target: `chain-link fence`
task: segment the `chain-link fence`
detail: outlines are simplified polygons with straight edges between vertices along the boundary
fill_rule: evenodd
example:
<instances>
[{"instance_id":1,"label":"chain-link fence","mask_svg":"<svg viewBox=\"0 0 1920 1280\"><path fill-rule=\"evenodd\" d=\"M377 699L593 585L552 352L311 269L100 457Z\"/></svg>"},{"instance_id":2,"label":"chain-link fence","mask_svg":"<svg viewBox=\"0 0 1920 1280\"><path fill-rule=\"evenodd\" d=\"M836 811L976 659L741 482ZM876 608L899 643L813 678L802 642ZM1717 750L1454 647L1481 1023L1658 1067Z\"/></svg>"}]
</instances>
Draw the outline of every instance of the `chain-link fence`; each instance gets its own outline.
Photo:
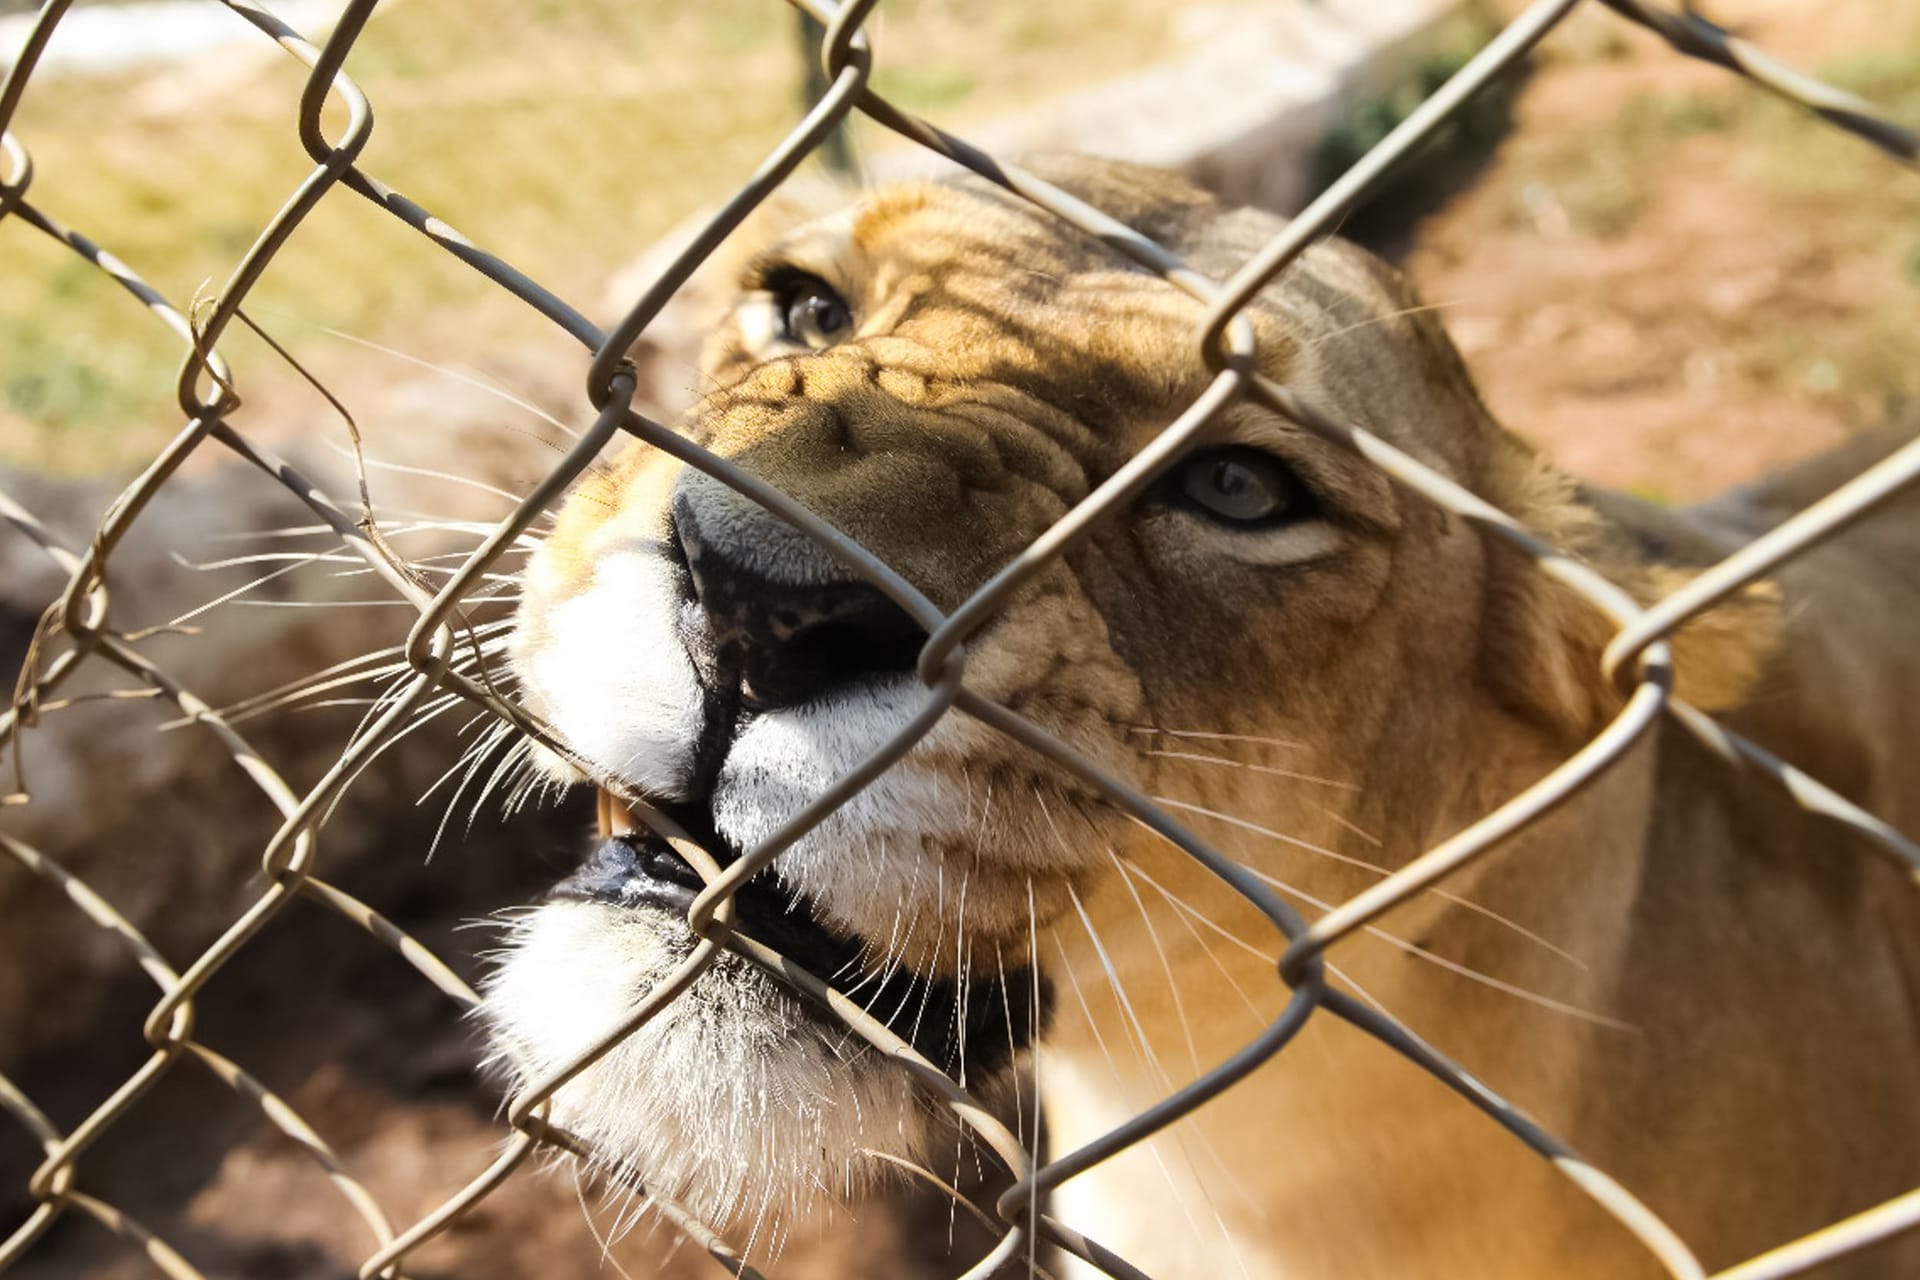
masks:
<instances>
[{"instance_id":1,"label":"chain-link fence","mask_svg":"<svg viewBox=\"0 0 1920 1280\"><path fill-rule=\"evenodd\" d=\"M374 109L344 68L376 5L354 0L319 47L260 6L228 0L226 6L306 68L297 133L312 166L210 301L189 313L162 296L98 242L57 222L40 200L27 138L0 137L0 217L41 231L112 277L185 347L176 396L185 425L103 515L88 546L64 547L24 506L0 494L0 515L58 566L68 585L40 620L1 737L19 746L79 671L104 664L126 673L195 724L244 771L282 820L261 858L267 885L217 940L182 968L170 963L115 907L46 853L0 834L7 859L61 890L75 921L104 932L161 992L145 1019L146 1061L76 1126L60 1129L16 1086L0 1078L0 1106L44 1152L28 1186L34 1208L0 1245L0 1269L25 1256L61 1217L91 1218L172 1277L201 1274L183 1253L88 1188L86 1155L170 1073L206 1072L307 1152L378 1240L360 1275L399 1276L409 1256L471 1212L542 1147L579 1152L581 1141L548 1120L554 1094L664 1007L728 950L797 988L884 1055L1005 1163L1013 1183L996 1201L998 1243L965 1274L989 1276L1043 1240L1119 1277L1141 1273L1043 1208L1050 1189L1186 1116L1286 1048L1311 1017L1341 1019L1434 1075L1620 1222L1675 1278L1706 1274L1684 1241L1622 1186L1378 1010L1327 983L1328 951L1412 896L1440 883L1593 782L1660 723L1675 724L1756 785L1777 787L1920 878L1920 846L1674 695L1667 640L1685 623L1847 527L1920 477L1920 444L1911 444L1649 606L1420 461L1259 374L1254 327L1241 315L1251 300L1454 112L1567 19L1578 0L1536 2L1228 280L1213 280L1099 210L897 107L873 89L874 56L864 29L876 0L799 4L826 29L819 53L829 86L800 123L610 330L361 167ZM427 701L453 693L572 760L568 745L461 661L481 644L463 613L503 557L604 451L627 435L666 451L751 498L806 533L928 631L916 665L927 699L908 727L759 846L724 864L633 795L625 798L707 881L687 916L693 945L684 962L589 1052L523 1088L505 1109L505 1148L463 1189L417 1221L396 1224L343 1164L326 1137L238 1063L195 1036L195 1000L299 899L327 908L397 955L460 1007L477 1005L476 993L428 949L323 874L319 837L336 802ZM1365 459L1399 484L1508 544L1612 621L1603 674L1627 695L1615 719L1556 770L1475 823L1309 922L1243 868L1136 791L1035 724L968 687L967 644L1020 589L1164 471L1207 426L1238 403L1258 404ZM956 609L943 611L883 562L759 479L635 411L630 348L695 268L855 111L1099 238L1208 308L1194 347L1212 382L1156 439ZM1044 1163L980 1101L856 1003L731 927L734 894L800 836L895 763L943 717L958 712L991 726L1083 780L1114 807L1164 836L1254 906L1290 940L1274 978L1290 992L1281 1015L1231 1059L1097 1141ZM246 382L221 352L260 277L323 201L371 201L540 314L593 354L581 401L593 418L555 467L455 570L438 582L397 556L353 498L339 500L229 421ZM154 664L115 618L111 568L149 505L194 453L212 446L234 453L299 501L417 615L404 651L412 672L314 786L296 791L227 719ZM1651 28L1680 52L1723 66L1914 165L1920 140L1859 102L1797 74L1695 11L1607 0L1619 18ZM1920 1224L1920 1189L1717 1274L1742 1280L1798 1274ZM68 3L50 0L0 92L0 127L9 126ZM668 1202L659 1208L726 1268L754 1275L732 1244Z\"/></svg>"}]
</instances>

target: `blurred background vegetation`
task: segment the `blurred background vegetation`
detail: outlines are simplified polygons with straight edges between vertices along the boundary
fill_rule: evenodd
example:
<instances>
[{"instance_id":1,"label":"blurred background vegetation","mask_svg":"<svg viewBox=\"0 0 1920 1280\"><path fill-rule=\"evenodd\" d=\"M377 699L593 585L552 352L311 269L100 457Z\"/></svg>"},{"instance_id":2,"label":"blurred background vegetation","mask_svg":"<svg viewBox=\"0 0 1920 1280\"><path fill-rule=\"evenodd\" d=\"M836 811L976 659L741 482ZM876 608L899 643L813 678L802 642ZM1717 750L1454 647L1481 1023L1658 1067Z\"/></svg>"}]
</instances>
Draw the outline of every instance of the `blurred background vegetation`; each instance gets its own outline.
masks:
<instances>
[{"instance_id":1,"label":"blurred background vegetation","mask_svg":"<svg viewBox=\"0 0 1920 1280\"><path fill-rule=\"evenodd\" d=\"M593 316L606 278L693 210L723 198L794 125L805 72L792 10L769 0L412 0L382 7L346 67L374 104L375 128L361 165ZM233 14L188 0L180 17L237 31L238 42L187 60L95 75L37 73L15 125L37 168L32 197L45 211L110 248L178 305L216 287L310 166L296 136L294 112L305 69ZM68 250L21 225L0 226L0 461L66 473L132 466L177 427L171 388L179 346L111 282ZM339 365L335 329L436 362L506 345L524 361L579 362L579 350L494 286L359 197L343 190L325 200L280 255L249 302L249 314L321 371ZM1164 49L1175 12L1150 0L1029 4L1025 0L909 1L884 5L872 32L886 52L876 86L913 111L1002 110L1140 65ZM237 332L232 339L251 392L271 358Z\"/></svg>"},{"instance_id":2,"label":"blurred background vegetation","mask_svg":"<svg viewBox=\"0 0 1920 1280\"><path fill-rule=\"evenodd\" d=\"M1718 400L1738 415L1742 396L1798 405L1829 433L1876 417L1889 399L1920 392L1912 339L1920 302L1920 200L1913 181L1868 149L1718 70L1688 63L1599 10L1550 40L1533 70L1462 120L1442 147L1452 167L1445 181L1383 195L1393 232L1376 236L1448 310L1492 397L1551 438L1562 402L1607 397L1579 343L1517 343L1511 324L1545 286L1611 314L1640 288L1660 285L1657 311L1693 313L1688 350L1664 341L1610 375L1613 392L1660 380L1696 388L1708 359ZM598 319L608 278L682 218L724 196L792 126L805 76L793 13L773 0L407 0L382 7L347 67L374 104L376 126L362 165ZM179 303L213 290L308 168L293 127L302 67L217 5L157 0L170 14L230 30L233 40L206 54L95 74L40 72L15 123L36 164L33 198L49 213L101 242ZM511 385L536 370L573 379L584 353L524 307L371 204L343 191L328 198L271 266L248 311L324 378L360 380L400 373L339 334L433 363L474 366ZM178 344L103 276L43 235L0 224L0 462L69 475L136 465L179 425L171 394ZM1147 0L889 0L872 24L883 94L958 128L1166 58L1201 14L1215 28L1257 4L1174 5ZM1913 0L1734 0L1715 16L1909 122L1920 120L1920 5ZM1394 84L1361 95L1319 150L1321 177L1336 175L1473 51L1504 13L1478 5ZM1739 274L1763 268L1713 252L1620 264L1621 246L1693 236L1753 244L1777 278L1733 305ZM291 374L246 334L227 339L256 412L299 392ZM1524 361L1484 349L1490 325ZM1654 475L1641 488L1686 496L1687 486ZM1510 110L1543 123L1505 133ZM1702 206L1673 226L1676 201Z\"/></svg>"}]
</instances>

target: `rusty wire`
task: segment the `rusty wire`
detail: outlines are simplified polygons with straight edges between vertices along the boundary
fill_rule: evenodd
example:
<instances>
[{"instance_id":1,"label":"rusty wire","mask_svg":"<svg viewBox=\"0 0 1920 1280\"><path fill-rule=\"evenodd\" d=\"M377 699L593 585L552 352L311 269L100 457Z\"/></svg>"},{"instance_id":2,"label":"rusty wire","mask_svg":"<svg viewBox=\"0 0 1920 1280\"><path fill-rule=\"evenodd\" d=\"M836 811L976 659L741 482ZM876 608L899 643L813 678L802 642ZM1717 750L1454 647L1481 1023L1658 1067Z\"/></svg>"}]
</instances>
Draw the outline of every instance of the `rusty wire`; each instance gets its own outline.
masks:
<instances>
[{"instance_id":1,"label":"rusty wire","mask_svg":"<svg viewBox=\"0 0 1920 1280\"><path fill-rule=\"evenodd\" d=\"M28 1188L37 1207L0 1244L0 1270L23 1256L61 1215L88 1216L173 1278L201 1275L173 1246L80 1186L84 1155L163 1076L186 1063L220 1081L309 1154L365 1224L373 1243L358 1274L397 1277L405 1258L485 1197L542 1145L580 1153L583 1143L546 1120L552 1094L667 1004L725 949L746 958L825 1006L982 1139L1016 1179L995 1204L1000 1242L965 1274L984 1277L1042 1237L1119 1278L1143 1274L1070 1226L1037 1211L1040 1194L1191 1112L1281 1050L1315 1012L1342 1018L1421 1066L1557 1169L1640 1240L1673 1278L1706 1275L1683 1241L1623 1187L1385 1015L1325 985L1324 956L1339 941L1481 855L1587 786L1660 721L1671 720L1733 766L1748 768L1898 863L1920 885L1920 846L1827 788L1676 698L1666 641L1687 620L1842 529L1920 477L1920 443L1912 444L1656 603L1646 605L1430 468L1258 374L1253 329L1240 315L1251 299L1463 103L1567 19L1579 0L1539 0L1227 281L1213 281L1104 213L892 105L873 90L865 24L878 0L792 0L825 30L819 53L825 90L801 122L609 332L358 165L373 126L370 103L342 69L376 2L355 0L319 47L254 3L223 2L307 68L297 133L313 167L193 323L124 264L34 203L31 156L9 127L46 43L72 0L48 0L0 91L0 215L38 229L106 272L183 340L179 434L107 509L86 549L65 548L28 511L0 493L0 519L47 554L67 579L36 635L66 640L57 657L30 663L0 731L15 747L75 671L97 662L120 668L204 731L275 807L283 820L261 856L269 885L211 946L178 971L112 905L42 851L0 835L5 858L57 888L88 925L111 934L162 993L144 1022L150 1057L71 1131L61 1132L14 1084L0 1076L0 1106L44 1152ZM497 1159L431 1214L398 1230L317 1132L238 1064L193 1038L196 995L297 897L331 910L398 954L456 1004L471 1007L476 994L429 950L370 907L319 876L319 834L335 801L427 698L453 691L576 761L547 727L454 665L468 636L457 611L498 558L623 433L647 441L737 489L807 533L928 629L917 669L929 693L922 711L894 739L727 868L634 795L626 798L709 882L688 913L696 944L684 962L589 1052L523 1089L506 1108L510 1137ZM1602 665L1627 696L1615 719L1559 768L1475 823L1309 923L1250 874L1091 760L965 684L967 642L1016 589L1154 479L1196 433L1238 401L1256 401L1368 460L1397 482L1508 543L1602 612L1617 628ZM632 409L634 378L624 354L700 262L855 111L1098 236L1208 307L1194 350L1214 375L1208 389L1139 454L951 613L941 611L884 563L778 491ZM1171 840L1262 911L1290 940L1274 975L1292 991L1281 1015L1238 1053L1096 1142L1041 1165L991 1111L857 1004L770 949L729 929L734 891L956 709L995 727L1083 778L1118 808ZM231 426L238 386L218 344L264 269L317 205L345 189L377 204L525 302L592 352L583 398L594 419L562 460L437 591L426 589L334 498ZM106 566L144 508L187 457L214 440L296 496L417 614L404 651L414 674L314 787L297 795L226 719L144 657L113 621ZM1686 6L1674 12L1635 0L1603 0L1617 14L1816 113L1910 166L1920 157L1920 139L1860 102L1798 74ZM1797 1274L1920 1224L1919 1189L1718 1273L1718 1280L1763 1280ZM716 1233L671 1203L661 1211L733 1273L756 1274ZM330 98L347 107L339 136L327 137L320 116Z\"/></svg>"}]
</instances>

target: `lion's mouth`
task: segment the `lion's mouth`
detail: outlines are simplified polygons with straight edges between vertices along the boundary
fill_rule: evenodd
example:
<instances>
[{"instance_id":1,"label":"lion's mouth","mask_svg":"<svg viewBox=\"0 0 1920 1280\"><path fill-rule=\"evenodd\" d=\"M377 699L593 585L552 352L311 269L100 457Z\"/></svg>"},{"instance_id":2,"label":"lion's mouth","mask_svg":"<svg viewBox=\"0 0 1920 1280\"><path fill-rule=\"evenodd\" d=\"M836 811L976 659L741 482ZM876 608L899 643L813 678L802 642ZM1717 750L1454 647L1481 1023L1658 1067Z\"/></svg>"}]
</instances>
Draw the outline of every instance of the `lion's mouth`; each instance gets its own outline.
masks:
<instances>
[{"instance_id":1,"label":"lion's mouth","mask_svg":"<svg viewBox=\"0 0 1920 1280\"><path fill-rule=\"evenodd\" d=\"M698 872L665 838L632 820L620 801L601 791L601 839L583 866L553 889L551 897L638 908L654 907L684 918L706 883ZM837 986L869 950L864 939L829 930L819 920L810 902L786 889L774 875L763 873L744 884L735 895L738 930ZM739 856L715 828L707 808L698 804L675 804L661 810L724 867Z\"/></svg>"},{"instance_id":2,"label":"lion's mouth","mask_svg":"<svg viewBox=\"0 0 1920 1280\"><path fill-rule=\"evenodd\" d=\"M860 935L829 927L807 897L793 892L771 872L762 872L737 890L735 929L790 960L854 1000L933 1063L957 1078L985 1077L1005 1067L1045 1026L1052 992L1025 966L958 979L919 973ZM706 882L664 837L632 821L621 803L602 792L602 835L593 852L577 871L553 888L549 897L662 913L683 920ZM716 830L706 806L692 803L662 810L724 867L740 855ZM845 1030L824 1008L801 1002L822 1030Z\"/></svg>"}]
</instances>

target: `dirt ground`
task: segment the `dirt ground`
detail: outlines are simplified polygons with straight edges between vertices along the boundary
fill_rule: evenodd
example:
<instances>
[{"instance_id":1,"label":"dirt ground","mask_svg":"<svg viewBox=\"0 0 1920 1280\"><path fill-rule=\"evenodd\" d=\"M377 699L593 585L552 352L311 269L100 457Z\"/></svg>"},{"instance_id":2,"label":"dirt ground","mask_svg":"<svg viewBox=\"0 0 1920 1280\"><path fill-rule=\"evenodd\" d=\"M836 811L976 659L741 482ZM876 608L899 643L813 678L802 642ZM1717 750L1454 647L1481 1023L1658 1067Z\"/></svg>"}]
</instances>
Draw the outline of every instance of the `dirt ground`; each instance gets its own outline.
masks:
<instances>
[{"instance_id":1,"label":"dirt ground","mask_svg":"<svg viewBox=\"0 0 1920 1280\"><path fill-rule=\"evenodd\" d=\"M1407 267L1460 346L1495 414L1582 476L1661 500L1690 501L1836 442L1885 416L1891 401L1920 391L1920 178L1869 148L1715 68L1688 61L1598 11L1549 42L1515 103L1513 129L1468 188L1418 225ZM1819 4L1776 2L1716 7L1716 15L1801 67L1866 95L1911 126L1920 114L1920 6L1903 0L1840 0Z\"/></svg>"}]
</instances>

